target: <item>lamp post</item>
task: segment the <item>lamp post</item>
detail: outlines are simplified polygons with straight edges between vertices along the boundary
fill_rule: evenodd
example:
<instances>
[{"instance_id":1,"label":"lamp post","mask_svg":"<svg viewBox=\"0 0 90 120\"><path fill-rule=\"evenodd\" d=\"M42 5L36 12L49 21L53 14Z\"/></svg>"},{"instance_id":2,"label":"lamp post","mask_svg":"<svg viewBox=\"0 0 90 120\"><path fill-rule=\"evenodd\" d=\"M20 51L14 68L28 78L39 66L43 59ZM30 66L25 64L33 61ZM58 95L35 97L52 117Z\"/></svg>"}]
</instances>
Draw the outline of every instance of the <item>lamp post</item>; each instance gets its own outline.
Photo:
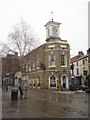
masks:
<instances>
[{"instance_id":1,"label":"lamp post","mask_svg":"<svg viewBox=\"0 0 90 120\"><path fill-rule=\"evenodd\" d=\"M25 76L24 79L25 79L24 88L24 98L27 99L27 86L28 82L27 84L28 80L28 76Z\"/></svg>"},{"instance_id":2,"label":"lamp post","mask_svg":"<svg viewBox=\"0 0 90 120\"><path fill-rule=\"evenodd\" d=\"M6 91L8 91L8 85L9 77L9 73L7 73L6 76Z\"/></svg>"},{"instance_id":3,"label":"lamp post","mask_svg":"<svg viewBox=\"0 0 90 120\"><path fill-rule=\"evenodd\" d=\"M75 80L73 71L74 69L74 64L72 62L71 67L72 72L71 79L71 85L74 86L74 78Z\"/></svg>"}]
</instances>

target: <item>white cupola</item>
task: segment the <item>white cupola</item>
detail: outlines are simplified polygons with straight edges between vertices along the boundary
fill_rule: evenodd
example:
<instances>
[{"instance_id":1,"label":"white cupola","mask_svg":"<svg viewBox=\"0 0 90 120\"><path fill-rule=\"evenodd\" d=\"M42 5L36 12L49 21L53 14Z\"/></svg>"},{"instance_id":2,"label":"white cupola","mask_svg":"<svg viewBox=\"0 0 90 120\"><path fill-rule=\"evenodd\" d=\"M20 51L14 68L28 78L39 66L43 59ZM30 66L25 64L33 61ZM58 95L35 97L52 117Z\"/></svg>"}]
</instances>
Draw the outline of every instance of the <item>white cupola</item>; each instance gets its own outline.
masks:
<instances>
[{"instance_id":1,"label":"white cupola","mask_svg":"<svg viewBox=\"0 0 90 120\"><path fill-rule=\"evenodd\" d=\"M61 23L55 22L54 23L53 18L51 22L50 20L47 24L46 22L45 28L46 26L46 41L51 38L59 38L60 36L60 32L59 34L60 30L59 32L59 27Z\"/></svg>"}]
</instances>

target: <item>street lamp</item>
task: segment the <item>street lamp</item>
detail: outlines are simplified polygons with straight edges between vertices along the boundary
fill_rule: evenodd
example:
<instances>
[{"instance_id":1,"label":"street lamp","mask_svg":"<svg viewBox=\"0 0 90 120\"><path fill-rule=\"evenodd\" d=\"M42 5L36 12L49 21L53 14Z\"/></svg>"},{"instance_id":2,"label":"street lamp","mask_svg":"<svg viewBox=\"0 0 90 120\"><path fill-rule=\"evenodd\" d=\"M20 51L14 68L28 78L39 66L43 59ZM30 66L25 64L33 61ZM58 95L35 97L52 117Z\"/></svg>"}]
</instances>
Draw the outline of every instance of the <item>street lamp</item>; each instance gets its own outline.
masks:
<instances>
[{"instance_id":1,"label":"street lamp","mask_svg":"<svg viewBox=\"0 0 90 120\"><path fill-rule=\"evenodd\" d=\"M24 79L25 80L24 87L24 97L26 100L27 96L27 88L28 80L28 76L25 76Z\"/></svg>"},{"instance_id":2,"label":"street lamp","mask_svg":"<svg viewBox=\"0 0 90 120\"><path fill-rule=\"evenodd\" d=\"M7 73L6 76L6 91L8 91L8 85L9 77L9 73Z\"/></svg>"}]
</instances>

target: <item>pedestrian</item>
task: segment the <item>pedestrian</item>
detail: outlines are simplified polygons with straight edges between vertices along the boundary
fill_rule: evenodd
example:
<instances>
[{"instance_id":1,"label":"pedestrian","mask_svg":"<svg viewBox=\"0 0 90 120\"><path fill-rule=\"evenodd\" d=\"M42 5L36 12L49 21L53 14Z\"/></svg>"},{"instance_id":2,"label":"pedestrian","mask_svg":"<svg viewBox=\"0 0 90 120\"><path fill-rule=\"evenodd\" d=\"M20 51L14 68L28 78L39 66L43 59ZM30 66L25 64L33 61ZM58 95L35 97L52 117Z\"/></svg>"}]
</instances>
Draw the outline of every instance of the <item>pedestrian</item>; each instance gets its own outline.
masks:
<instances>
[{"instance_id":1,"label":"pedestrian","mask_svg":"<svg viewBox=\"0 0 90 120\"><path fill-rule=\"evenodd\" d=\"M19 89L20 93L20 98L23 98L23 92L21 86L21 85L20 83L17 89L17 92Z\"/></svg>"}]
</instances>

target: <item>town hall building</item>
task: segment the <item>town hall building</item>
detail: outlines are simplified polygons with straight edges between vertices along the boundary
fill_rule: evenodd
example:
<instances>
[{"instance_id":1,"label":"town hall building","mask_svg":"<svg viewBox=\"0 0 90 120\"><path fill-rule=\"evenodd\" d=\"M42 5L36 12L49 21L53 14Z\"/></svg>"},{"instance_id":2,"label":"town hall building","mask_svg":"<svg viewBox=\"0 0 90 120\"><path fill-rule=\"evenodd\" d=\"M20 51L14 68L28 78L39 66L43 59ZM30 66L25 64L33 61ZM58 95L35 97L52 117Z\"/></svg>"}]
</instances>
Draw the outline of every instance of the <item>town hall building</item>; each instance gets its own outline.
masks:
<instances>
[{"instance_id":1,"label":"town hall building","mask_svg":"<svg viewBox=\"0 0 90 120\"><path fill-rule=\"evenodd\" d=\"M55 22L52 20L45 24L46 32L46 42L40 46L33 50L28 54L24 57L24 61L25 63L23 67L25 68L25 71L23 72L24 80L25 78L28 82L28 85L30 88L37 89L45 88L49 89L53 88L58 89L69 89L71 75L70 65L70 47L68 42L66 41L68 40L62 40L60 37L60 30L59 32L60 24L62 23Z\"/></svg>"}]
</instances>

